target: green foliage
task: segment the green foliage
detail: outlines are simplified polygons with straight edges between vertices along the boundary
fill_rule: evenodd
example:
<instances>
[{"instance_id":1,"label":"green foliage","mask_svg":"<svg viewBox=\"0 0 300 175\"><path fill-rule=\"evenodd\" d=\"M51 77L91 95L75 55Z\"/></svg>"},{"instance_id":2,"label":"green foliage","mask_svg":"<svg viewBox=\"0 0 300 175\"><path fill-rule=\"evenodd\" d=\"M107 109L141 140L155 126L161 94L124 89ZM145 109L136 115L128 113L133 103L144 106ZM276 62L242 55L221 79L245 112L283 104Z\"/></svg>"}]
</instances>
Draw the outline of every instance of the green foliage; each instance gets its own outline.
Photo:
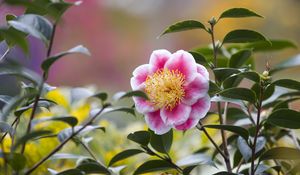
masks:
<instances>
[{"instance_id":1,"label":"green foliage","mask_svg":"<svg viewBox=\"0 0 300 175\"><path fill-rule=\"evenodd\" d=\"M262 18L262 16L248 9L244 8L231 8L233 9L229 9L225 11L220 15L219 19L224 18L235 18L252 17L258 17Z\"/></svg>"},{"instance_id":2,"label":"green foliage","mask_svg":"<svg viewBox=\"0 0 300 175\"><path fill-rule=\"evenodd\" d=\"M193 20L188 20L184 21L178 22L170 26L166 29L163 32L160 36L164 35L168 33L180 32L183 31L195 29L200 29L207 30L205 26L201 22Z\"/></svg>"}]
</instances>

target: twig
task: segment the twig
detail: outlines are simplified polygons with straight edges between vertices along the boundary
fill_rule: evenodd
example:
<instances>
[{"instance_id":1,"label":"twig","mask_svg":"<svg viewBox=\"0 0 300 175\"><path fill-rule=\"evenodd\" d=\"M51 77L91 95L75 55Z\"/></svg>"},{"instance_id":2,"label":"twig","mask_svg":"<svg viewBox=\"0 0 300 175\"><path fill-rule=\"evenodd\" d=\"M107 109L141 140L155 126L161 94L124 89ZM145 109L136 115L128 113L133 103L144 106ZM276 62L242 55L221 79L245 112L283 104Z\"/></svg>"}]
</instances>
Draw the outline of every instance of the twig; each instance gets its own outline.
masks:
<instances>
[{"instance_id":1,"label":"twig","mask_svg":"<svg viewBox=\"0 0 300 175\"><path fill-rule=\"evenodd\" d=\"M221 155L225 160L226 158L226 156L225 155L220 148L212 138L207 131L203 126L201 122L202 121L199 121L199 125L202 127L196 126L197 129L204 132L204 133L210 141L214 146L216 149Z\"/></svg>"},{"instance_id":2,"label":"twig","mask_svg":"<svg viewBox=\"0 0 300 175\"><path fill-rule=\"evenodd\" d=\"M99 162L97 158L90 148L88 147L89 146L84 143L84 141L83 143L80 139L79 142L90 155L95 161Z\"/></svg>"}]
</instances>

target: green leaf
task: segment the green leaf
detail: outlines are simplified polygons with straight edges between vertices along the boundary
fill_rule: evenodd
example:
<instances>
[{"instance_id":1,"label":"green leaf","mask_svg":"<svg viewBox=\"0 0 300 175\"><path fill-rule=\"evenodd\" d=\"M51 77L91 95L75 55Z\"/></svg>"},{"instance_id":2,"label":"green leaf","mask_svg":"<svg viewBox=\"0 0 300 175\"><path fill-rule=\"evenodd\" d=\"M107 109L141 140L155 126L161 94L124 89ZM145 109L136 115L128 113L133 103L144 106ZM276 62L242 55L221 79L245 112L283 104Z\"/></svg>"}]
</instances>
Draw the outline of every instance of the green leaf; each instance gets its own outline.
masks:
<instances>
[{"instance_id":1,"label":"green leaf","mask_svg":"<svg viewBox=\"0 0 300 175\"><path fill-rule=\"evenodd\" d=\"M297 48L297 47L293 42L286 40L270 40L270 43L264 41L260 41L246 44L241 48L252 48L254 52L260 52L273 51L277 51L282 50L288 48Z\"/></svg>"},{"instance_id":2,"label":"green leaf","mask_svg":"<svg viewBox=\"0 0 300 175\"><path fill-rule=\"evenodd\" d=\"M139 97L143 98L147 100L148 98L148 96L142 91L137 90L135 91L130 91L126 93L121 95L118 99L121 99L131 97Z\"/></svg>"},{"instance_id":3,"label":"green leaf","mask_svg":"<svg viewBox=\"0 0 300 175\"><path fill-rule=\"evenodd\" d=\"M8 164L16 171L19 171L25 168L26 164L26 157L24 155L17 153L11 153L13 154L9 154L5 157L7 157Z\"/></svg>"},{"instance_id":4,"label":"green leaf","mask_svg":"<svg viewBox=\"0 0 300 175\"><path fill-rule=\"evenodd\" d=\"M0 70L0 75L11 76L21 77L22 78L28 80L36 85L38 85L41 80L41 78L35 73L30 70L25 68L13 67L1 67Z\"/></svg>"},{"instance_id":5,"label":"green leaf","mask_svg":"<svg viewBox=\"0 0 300 175\"><path fill-rule=\"evenodd\" d=\"M167 155L170 150L173 140L173 131L171 130L166 133L162 135L158 135L156 134L152 131L150 131L151 135L150 141L150 145L157 151L161 153L166 153Z\"/></svg>"},{"instance_id":6,"label":"green leaf","mask_svg":"<svg viewBox=\"0 0 300 175\"><path fill-rule=\"evenodd\" d=\"M0 28L0 41L4 39L10 49L16 45L20 47L23 51L24 53L28 53L29 51L29 47L28 43L26 39L26 35L24 33L17 30L13 28Z\"/></svg>"},{"instance_id":7,"label":"green leaf","mask_svg":"<svg viewBox=\"0 0 300 175\"><path fill-rule=\"evenodd\" d=\"M252 50L248 49L243 49L245 50L241 50L231 56L229 63L229 66L233 68L238 68L245 64L249 58L250 58L252 54Z\"/></svg>"},{"instance_id":8,"label":"green leaf","mask_svg":"<svg viewBox=\"0 0 300 175\"><path fill-rule=\"evenodd\" d=\"M260 76L257 72L251 71L246 71L248 72L243 72L235 74L232 75L225 79L222 84L224 88L228 88L238 86L242 79L245 78L246 78L253 81L254 82L259 83L260 81Z\"/></svg>"},{"instance_id":9,"label":"green leaf","mask_svg":"<svg viewBox=\"0 0 300 175\"><path fill-rule=\"evenodd\" d=\"M296 81L297 80L285 79L279 79L281 80L276 80L276 81L271 84L273 84L277 86L283 87L296 90L300 91L300 82Z\"/></svg>"},{"instance_id":10,"label":"green leaf","mask_svg":"<svg viewBox=\"0 0 300 175\"><path fill-rule=\"evenodd\" d=\"M99 99L103 102L107 100L108 96L107 93L103 92L99 92L101 93L98 93L92 96L93 97L95 97Z\"/></svg>"},{"instance_id":11,"label":"green leaf","mask_svg":"<svg viewBox=\"0 0 300 175\"><path fill-rule=\"evenodd\" d=\"M240 174L230 173L225 171L221 171L223 172L219 172L212 175L238 175Z\"/></svg>"},{"instance_id":12,"label":"green leaf","mask_svg":"<svg viewBox=\"0 0 300 175\"><path fill-rule=\"evenodd\" d=\"M188 20L184 21L178 22L172 25L165 29L161 35L158 37L160 37L168 33L171 33L183 31L195 29L202 29L206 30L206 28L201 22L194 20Z\"/></svg>"},{"instance_id":13,"label":"green leaf","mask_svg":"<svg viewBox=\"0 0 300 175\"><path fill-rule=\"evenodd\" d=\"M119 153L113 157L110 161L108 166L112 166L115 163L119 161L123 160L132 156L142 153L144 153L144 151L137 149L127 149L129 150L125 150Z\"/></svg>"},{"instance_id":14,"label":"green leaf","mask_svg":"<svg viewBox=\"0 0 300 175\"><path fill-rule=\"evenodd\" d=\"M31 14L26 14L18 17L14 20L10 20L9 19L8 24L18 30L31 35L37 38L42 40L47 46L48 44L52 34L52 24L44 17L39 15Z\"/></svg>"},{"instance_id":15,"label":"green leaf","mask_svg":"<svg viewBox=\"0 0 300 175\"><path fill-rule=\"evenodd\" d=\"M6 21L14 20L18 17L13 14L6 14Z\"/></svg>"},{"instance_id":16,"label":"green leaf","mask_svg":"<svg viewBox=\"0 0 300 175\"><path fill-rule=\"evenodd\" d=\"M243 71L239 70L241 69L231 68L217 68L213 69L213 70L217 80L222 82L223 81L227 78L232 75L237 74Z\"/></svg>"},{"instance_id":17,"label":"green leaf","mask_svg":"<svg viewBox=\"0 0 300 175\"><path fill-rule=\"evenodd\" d=\"M142 174L146 173L159 171L172 169L175 167L169 163L165 161L161 160L151 160L146 162L145 162L137 168L133 174L134 175Z\"/></svg>"},{"instance_id":18,"label":"green leaf","mask_svg":"<svg viewBox=\"0 0 300 175\"><path fill-rule=\"evenodd\" d=\"M220 129L221 129L232 132L239 135L245 139L246 140L248 139L249 135L248 131L245 128L237 126L231 125L204 125L203 127L207 128Z\"/></svg>"},{"instance_id":19,"label":"green leaf","mask_svg":"<svg viewBox=\"0 0 300 175\"><path fill-rule=\"evenodd\" d=\"M76 168L88 174L95 173L99 173L110 174L110 171L106 168L100 164L96 162L91 162L87 163L83 163L77 166Z\"/></svg>"},{"instance_id":20,"label":"green leaf","mask_svg":"<svg viewBox=\"0 0 300 175\"><path fill-rule=\"evenodd\" d=\"M125 107L117 107L113 108L105 108L107 109L106 111L102 113L102 115L114 112L123 112L128 113L134 116L135 116L135 110L133 108Z\"/></svg>"},{"instance_id":21,"label":"green leaf","mask_svg":"<svg viewBox=\"0 0 300 175\"><path fill-rule=\"evenodd\" d=\"M282 70L295 67L300 66L300 54L296 55L282 62L281 62L273 67L274 68L270 70L270 74L272 74L281 70Z\"/></svg>"},{"instance_id":22,"label":"green leaf","mask_svg":"<svg viewBox=\"0 0 300 175\"><path fill-rule=\"evenodd\" d=\"M248 9L244 8L232 8L230 9L229 9L225 11L220 15L219 19L226 18L235 18L252 17L258 17L262 18L264 17Z\"/></svg>"},{"instance_id":23,"label":"green leaf","mask_svg":"<svg viewBox=\"0 0 300 175\"><path fill-rule=\"evenodd\" d=\"M60 121L66 123L72 127L76 126L78 122L77 118L72 116L57 116L53 117L46 117L33 120L33 122L37 122L38 123L48 121Z\"/></svg>"},{"instance_id":24,"label":"green leaf","mask_svg":"<svg viewBox=\"0 0 300 175\"><path fill-rule=\"evenodd\" d=\"M68 51L60 53L58 55L51 57L50 57L44 61L43 61L41 66L44 72L47 74L49 70L53 63L54 63L61 58L65 56L70 54L79 53L87 55L90 55L90 53L87 48L86 48L81 45L80 45L78 46L77 46L73 48L68 50Z\"/></svg>"},{"instance_id":25,"label":"green leaf","mask_svg":"<svg viewBox=\"0 0 300 175\"><path fill-rule=\"evenodd\" d=\"M196 62L197 63L203 65L208 65L207 61L204 55L198 52L190 51L189 54L190 52L193 56Z\"/></svg>"},{"instance_id":26,"label":"green leaf","mask_svg":"<svg viewBox=\"0 0 300 175\"><path fill-rule=\"evenodd\" d=\"M210 165L216 167L210 156L207 155L202 153L196 153L198 154L193 154L185 157L177 161L176 164L177 165L181 167L181 166L185 166L202 165Z\"/></svg>"},{"instance_id":27,"label":"green leaf","mask_svg":"<svg viewBox=\"0 0 300 175\"><path fill-rule=\"evenodd\" d=\"M78 169L68 169L70 170L66 170L58 173L55 175L84 175L86 174L82 171Z\"/></svg>"},{"instance_id":28,"label":"green leaf","mask_svg":"<svg viewBox=\"0 0 300 175\"><path fill-rule=\"evenodd\" d=\"M249 146L247 142L244 138L240 137L238 137L237 141L237 145L239 150L243 157L246 162L251 158L252 154L252 150ZM255 153L257 153L263 149L266 143L266 139L263 137L258 137L257 140L255 149Z\"/></svg>"},{"instance_id":29,"label":"green leaf","mask_svg":"<svg viewBox=\"0 0 300 175\"><path fill-rule=\"evenodd\" d=\"M300 112L294 111L295 110L285 109L280 109L275 111L268 117L267 122L268 122L274 125L281 127L293 129L300 129Z\"/></svg>"},{"instance_id":30,"label":"green leaf","mask_svg":"<svg viewBox=\"0 0 300 175\"><path fill-rule=\"evenodd\" d=\"M0 95L0 101L6 104L13 98L10 96L4 95Z\"/></svg>"},{"instance_id":31,"label":"green leaf","mask_svg":"<svg viewBox=\"0 0 300 175\"><path fill-rule=\"evenodd\" d=\"M14 150L19 146L22 144L34 139L42 136L48 135L52 133L51 131L43 130L39 130L37 131L32 131L31 133L24 135L16 141L15 145L13 146L13 150Z\"/></svg>"},{"instance_id":32,"label":"green leaf","mask_svg":"<svg viewBox=\"0 0 300 175\"><path fill-rule=\"evenodd\" d=\"M229 32L226 36L225 36L223 40L223 44L226 43L244 43L260 41L264 41L269 43L270 44L268 40L261 34L255 31L243 29L240 29Z\"/></svg>"},{"instance_id":33,"label":"green leaf","mask_svg":"<svg viewBox=\"0 0 300 175\"><path fill-rule=\"evenodd\" d=\"M251 90L246 88L228 88L230 89L226 89L220 92L219 91L219 96L220 95L227 98L237 99L247 101L254 104L256 101L256 96L254 92L254 91Z\"/></svg>"},{"instance_id":34,"label":"green leaf","mask_svg":"<svg viewBox=\"0 0 300 175\"><path fill-rule=\"evenodd\" d=\"M150 141L150 133L146 131L137 131L132 133L131 133L126 137L130 140L144 146L147 146Z\"/></svg>"},{"instance_id":35,"label":"green leaf","mask_svg":"<svg viewBox=\"0 0 300 175\"><path fill-rule=\"evenodd\" d=\"M222 90L217 86L215 82L211 81L209 81L209 89L208 93L212 96L216 94L218 92Z\"/></svg>"},{"instance_id":36,"label":"green leaf","mask_svg":"<svg viewBox=\"0 0 300 175\"><path fill-rule=\"evenodd\" d=\"M300 159L300 150L294 148L284 147L275 147L277 148L272 148L263 153L261 157L260 156L260 160L280 159L283 160L296 160Z\"/></svg>"},{"instance_id":37,"label":"green leaf","mask_svg":"<svg viewBox=\"0 0 300 175\"><path fill-rule=\"evenodd\" d=\"M57 136L59 141L62 142L66 139L70 137L74 132L76 132L82 128L84 126L74 126L76 127L68 128L67 128L59 132ZM78 136L83 136L91 132L92 131L100 129L101 130L104 132L105 132L105 128L100 126L96 126L90 125L86 127L80 131L77 135Z\"/></svg>"},{"instance_id":38,"label":"green leaf","mask_svg":"<svg viewBox=\"0 0 300 175\"><path fill-rule=\"evenodd\" d=\"M245 112L238 108L235 108L231 107L227 109L227 116L228 120L236 121L240 119L248 118L248 117L245 113Z\"/></svg>"}]
</instances>

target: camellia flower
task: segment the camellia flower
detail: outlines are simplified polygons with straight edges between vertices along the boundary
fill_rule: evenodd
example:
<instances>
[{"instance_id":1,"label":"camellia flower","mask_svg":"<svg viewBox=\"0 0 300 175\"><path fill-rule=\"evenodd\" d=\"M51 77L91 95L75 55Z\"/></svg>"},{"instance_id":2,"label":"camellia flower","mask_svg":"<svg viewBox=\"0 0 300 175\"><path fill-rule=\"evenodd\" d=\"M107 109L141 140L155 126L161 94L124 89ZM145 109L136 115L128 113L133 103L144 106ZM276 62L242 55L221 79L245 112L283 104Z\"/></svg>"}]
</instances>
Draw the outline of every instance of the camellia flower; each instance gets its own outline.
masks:
<instances>
[{"instance_id":1,"label":"camellia flower","mask_svg":"<svg viewBox=\"0 0 300 175\"><path fill-rule=\"evenodd\" d=\"M180 50L172 54L166 50L156 50L151 55L149 64L145 64L138 67L133 71L133 76L131 79L131 86L133 90L142 90L148 95L149 99L147 100L140 97L134 97L135 106L137 111L145 115L145 120L151 130L152 130L157 134L163 134L167 132L172 128L179 130L186 130L196 126L200 119L206 115L210 107L210 99L208 95L209 81L209 75L205 67L196 63L192 55L186 51Z\"/></svg>"}]
</instances>

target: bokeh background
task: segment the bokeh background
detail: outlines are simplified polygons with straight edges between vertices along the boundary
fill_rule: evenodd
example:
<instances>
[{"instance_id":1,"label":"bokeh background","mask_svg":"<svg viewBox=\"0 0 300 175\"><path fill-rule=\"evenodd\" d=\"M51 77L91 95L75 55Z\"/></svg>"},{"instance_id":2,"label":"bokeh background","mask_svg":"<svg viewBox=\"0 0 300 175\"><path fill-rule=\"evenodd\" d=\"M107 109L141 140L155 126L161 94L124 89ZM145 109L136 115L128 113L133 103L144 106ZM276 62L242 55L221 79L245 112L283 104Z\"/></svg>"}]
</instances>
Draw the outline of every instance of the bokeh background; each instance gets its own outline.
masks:
<instances>
[{"instance_id":1,"label":"bokeh background","mask_svg":"<svg viewBox=\"0 0 300 175\"><path fill-rule=\"evenodd\" d=\"M54 86L74 86L97 85L100 89L111 92L130 89L129 81L134 68L141 64L148 62L150 54L153 50L162 48L167 49L173 52L180 49L188 50L198 45L207 45L210 41L209 36L204 32L200 30L189 31L165 36L159 39L156 38L163 30L167 26L177 21L187 19L195 19L205 23L213 16L218 17L222 11L234 7L244 7L252 9L265 17L264 19L255 18L237 19L226 19L221 21L216 28L216 37L221 40L225 34L232 29L243 28L248 28L256 30L264 34L269 38L280 39L286 38L299 44L300 34L300 25L299 21L300 13L300 0L274 0L270 1L254 0L217 0L213 1L209 0L92 0L83 0L81 5L70 9L65 15L59 26L55 37L53 54L68 49L78 44L82 44L90 49L93 56L89 57L78 55L73 55L61 60L54 65L50 75L48 83ZM39 65L45 57L45 49L42 43L34 38L30 38L31 44L31 55L26 57L21 54L19 49L12 50L10 57L23 63L27 66L40 73ZM299 49L289 49L279 53L263 53L256 56L258 70L263 71L266 60L269 60L270 64L273 65L299 52ZM8 13L22 13L22 9L16 9L16 7L8 7L2 5L0 13L0 24L5 25L5 15ZM282 72L277 76L288 76L293 79L300 80L299 73L296 69Z\"/></svg>"}]
</instances>

